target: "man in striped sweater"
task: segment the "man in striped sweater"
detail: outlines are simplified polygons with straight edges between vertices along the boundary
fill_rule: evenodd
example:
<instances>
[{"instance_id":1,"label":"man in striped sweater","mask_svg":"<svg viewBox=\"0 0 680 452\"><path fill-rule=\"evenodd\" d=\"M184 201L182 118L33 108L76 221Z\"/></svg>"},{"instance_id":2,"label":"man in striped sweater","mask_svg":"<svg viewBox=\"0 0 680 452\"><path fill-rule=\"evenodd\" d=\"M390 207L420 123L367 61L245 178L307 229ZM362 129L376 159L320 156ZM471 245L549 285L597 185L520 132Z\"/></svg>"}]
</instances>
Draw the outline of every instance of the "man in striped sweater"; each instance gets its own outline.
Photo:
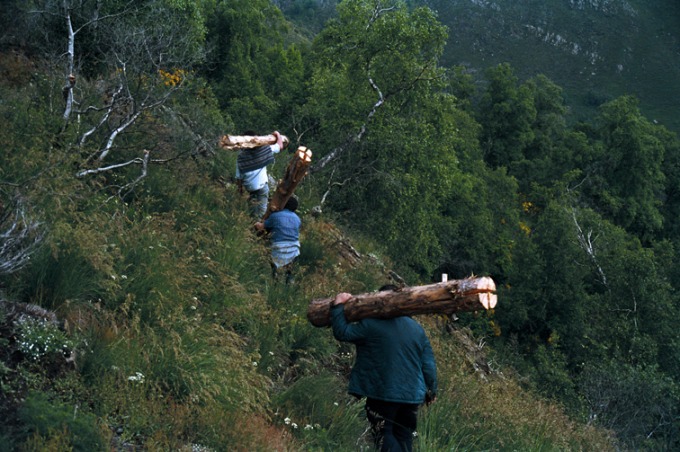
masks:
<instances>
[{"instance_id":1,"label":"man in striped sweater","mask_svg":"<svg viewBox=\"0 0 680 452\"><path fill-rule=\"evenodd\" d=\"M282 136L278 131L274 131L273 134L277 140L275 144L262 146L252 149L241 149L238 154L235 178L240 192L245 188L249 194L249 200L251 204L250 212L253 217L259 219L265 214L268 203L269 191L267 165L274 163L274 154L278 153L284 148ZM248 131L244 134L254 136L258 133L251 131Z\"/></svg>"}]
</instances>

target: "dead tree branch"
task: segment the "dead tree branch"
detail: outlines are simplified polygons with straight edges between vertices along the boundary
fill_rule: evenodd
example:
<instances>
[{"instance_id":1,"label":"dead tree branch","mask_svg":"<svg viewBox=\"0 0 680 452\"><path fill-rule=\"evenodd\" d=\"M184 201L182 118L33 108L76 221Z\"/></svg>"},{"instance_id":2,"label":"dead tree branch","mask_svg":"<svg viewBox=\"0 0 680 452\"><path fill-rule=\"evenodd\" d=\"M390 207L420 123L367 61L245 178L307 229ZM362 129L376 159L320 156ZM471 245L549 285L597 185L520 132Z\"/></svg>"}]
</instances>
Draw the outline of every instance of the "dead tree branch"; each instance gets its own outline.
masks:
<instances>
[{"instance_id":1,"label":"dead tree branch","mask_svg":"<svg viewBox=\"0 0 680 452\"><path fill-rule=\"evenodd\" d=\"M572 219L576 229L577 240L580 246L586 253L595 267L598 273L599 279L603 286L608 287L608 283L607 278L601 265L600 265L596 254L595 243L597 236L593 236L592 228L585 233L578 221L575 208L571 208Z\"/></svg>"},{"instance_id":2,"label":"dead tree branch","mask_svg":"<svg viewBox=\"0 0 680 452\"><path fill-rule=\"evenodd\" d=\"M14 202L14 205L4 210L0 215L0 275L6 275L17 271L27 264L31 256L42 241L44 237L44 231L41 230L41 223L28 218L25 205L21 199L17 198Z\"/></svg>"},{"instance_id":3,"label":"dead tree branch","mask_svg":"<svg viewBox=\"0 0 680 452\"><path fill-rule=\"evenodd\" d=\"M124 198L147 176L148 172L148 166L150 155L150 150L144 150L144 155L141 162L142 170L139 176L133 181L123 186L119 189L118 194L120 198ZM125 191L125 193L122 192Z\"/></svg>"}]
</instances>

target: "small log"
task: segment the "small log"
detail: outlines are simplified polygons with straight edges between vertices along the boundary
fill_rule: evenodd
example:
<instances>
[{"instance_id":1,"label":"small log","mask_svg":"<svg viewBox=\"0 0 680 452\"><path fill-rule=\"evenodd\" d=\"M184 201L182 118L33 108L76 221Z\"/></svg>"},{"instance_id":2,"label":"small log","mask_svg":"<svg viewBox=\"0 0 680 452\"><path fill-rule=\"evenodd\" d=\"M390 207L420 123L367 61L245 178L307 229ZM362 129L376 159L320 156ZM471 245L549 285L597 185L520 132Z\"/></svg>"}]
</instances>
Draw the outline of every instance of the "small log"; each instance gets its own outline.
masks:
<instances>
[{"instance_id":1,"label":"small log","mask_svg":"<svg viewBox=\"0 0 680 452\"><path fill-rule=\"evenodd\" d=\"M301 145L291 159L287 167L283 177L278 183L277 187L270 200L267 210L264 215L262 221L268 218L272 212L282 210L285 206L289 198L293 195L294 191L306 174L312 159L312 151Z\"/></svg>"},{"instance_id":2,"label":"small log","mask_svg":"<svg viewBox=\"0 0 680 452\"><path fill-rule=\"evenodd\" d=\"M344 313L347 321L352 322L367 318L391 318L395 317L425 314L444 314L448 315L458 312L466 312L493 309L497 302L496 287L494 281L489 277L470 277L462 280L451 280L434 284L412 287L406 287L396 291L381 291L354 296L345 303ZM307 317L311 324L318 327L330 326L330 309L334 298L313 299L308 306Z\"/></svg>"},{"instance_id":3,"label":"small log","mask_svg":"<svg viewBox=\"0 0 680 452\"><path fill-rule=\"evenodd\" d=\"M272 133L267 135L259 136L252 136L246 135L242 136L234 135L225 135L220 138L219 146L226 150L251 149L266 145L271 145L277 142L276 136ZM281 135L283 142L283 148L287 147L289 140L285 135Z\"/></svg>"}]
</instances>

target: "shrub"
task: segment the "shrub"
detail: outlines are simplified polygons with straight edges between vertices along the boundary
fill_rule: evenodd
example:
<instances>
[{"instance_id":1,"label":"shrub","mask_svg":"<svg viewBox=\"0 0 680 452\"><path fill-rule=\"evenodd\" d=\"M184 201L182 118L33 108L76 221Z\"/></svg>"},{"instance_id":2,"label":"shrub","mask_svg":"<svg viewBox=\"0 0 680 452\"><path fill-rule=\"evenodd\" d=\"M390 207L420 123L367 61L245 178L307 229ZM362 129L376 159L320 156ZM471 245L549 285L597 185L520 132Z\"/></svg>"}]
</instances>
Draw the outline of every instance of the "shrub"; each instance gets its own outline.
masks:
<instances>
[{"instance_id":1,"label":"shrub","mask_svg":"<svg viewBox=\"0 0 680 452\"><path fill-rule=\"evenodd\" d=\"M58 328L58 326L43 319L38 319L26 317L22 317L18 322L17 347L24 355L28 359L36 361L49 355L65 355L74 348L74 342L66 333Z\"/></svg>"},{"instance_id":2,"label":"shrub","mask_svg":"<svg viewBox=\"0 0 680 452\"><path fill-rule=\"evenodd\" d=\"M95 416L90 413L83 411L79 405L69 406L55 401L51 401L45 393L30 392L19 412L19 419L23 427L23 433L28 446L40 442L62 444L66 442L76 451L99 451L106 450L106 442L102 429L98 426Z\"/></svg>"}]
</instances>

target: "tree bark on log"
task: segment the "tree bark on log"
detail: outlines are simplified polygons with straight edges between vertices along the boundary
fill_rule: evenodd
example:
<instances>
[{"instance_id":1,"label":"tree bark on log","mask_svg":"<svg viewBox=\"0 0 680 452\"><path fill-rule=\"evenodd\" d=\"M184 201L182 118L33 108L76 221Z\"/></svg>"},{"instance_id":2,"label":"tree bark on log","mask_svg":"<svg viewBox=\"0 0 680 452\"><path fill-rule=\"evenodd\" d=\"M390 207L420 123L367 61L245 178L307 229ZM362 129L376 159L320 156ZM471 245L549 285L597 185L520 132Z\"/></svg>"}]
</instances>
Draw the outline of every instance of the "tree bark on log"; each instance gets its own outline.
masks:
<instances>
[{"instance_id":1,"label":"tree bark on log","mask_svg":"<svg viewBox=\"0 0 680 452\"><path fill-rule=\"evenodd\" d=\"M271 145L277 142L276 136L273 134L267 134L269 135L256 136L242 135L244 136L234 135L225 135L220 138L219 146L226 150L251 149L266 145ZM281 135L285 149L290 141L285 135Z\"/></svg>"},{"instance_id":2,"label":"tree bark on log","mask_svg":"<svg viewBox=\"0 0 680 452\"><path fill-rule=\"evenodd\" d=\"M470 277L465 279L455 280L422 286L408 287L395 291L381 291L354 296L345 303L344 313L347 321L352 322L367 318L391 318L395 317L425 314L444 314L448 315L458 312L466 312L493 309L497 303L496 287L494 281L489 277ZM335 297L312 300L308 307L307 318L315 327L324 327L331 325L330 314L331 305Z\"/></svg>"},{"instance_id":3,"label":"tree bark on log","mask_svg":"<svg viewBox=\"0 0 680 452\"><path fill-rule=\"evenodd\" d=\"M261 221L266 220L272 213L283 209L296 188L307 173L312 159L312 151L301 145L291 159L287 167L283 177L278 183L277 187L270 200L266 211Z\"/></svg>"}]
</instances>

